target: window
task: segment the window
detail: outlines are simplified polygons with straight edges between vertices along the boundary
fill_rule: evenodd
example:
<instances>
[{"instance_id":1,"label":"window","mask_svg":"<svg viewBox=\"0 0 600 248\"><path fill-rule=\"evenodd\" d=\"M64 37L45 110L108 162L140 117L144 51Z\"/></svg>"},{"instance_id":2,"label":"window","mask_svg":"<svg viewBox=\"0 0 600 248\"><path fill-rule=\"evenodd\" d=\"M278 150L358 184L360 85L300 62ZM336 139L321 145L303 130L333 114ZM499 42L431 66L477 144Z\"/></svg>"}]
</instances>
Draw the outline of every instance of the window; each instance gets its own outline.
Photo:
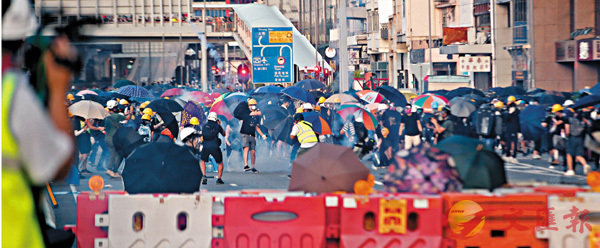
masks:
<instances>
[{"instance_id":1,"label":"window","mask_svg":"<svg viewBox=\"0 0 600 248\"><path fill-rule=\"evenodd\" d=\"M597 36L600 35L600 0L595 0L595 33ZM599 74L600 76L600 72L599 70Z\"/></svg>"},{"instance_id":2,"label":"window","mask_svg":"<svg viewBox=\"0 0 600 248\"><path fill-rule=\"evenodd\" d=\"M513 15L514 19L513 36L513 43L518 44L524 44L528 42L527 25L527 0L516 0L512 3L514 4Z\"/></svg>"},{"instance_id":3,"label":"window","mask_svg":"<svg viewBox=\"0 0 600 248\"><path fill-rule=\"evenodd\" d=\"M457 71L456 70L456 63L454 62L443 62L439 63L433 63L433 68L435 76L436 75L456 75Z\"/></svg>"},{"instance_id":4,"label":"window","mask_svg":"<svg viewBox=\"0 0 600 248\"><path fill-rule=\"evenodd\" d=\"M570 0L569 5L569 10L570 20L569 18L570 24L570 33L574 32L575 30L575 11L574 0Z\"/></svg>"}]
</instances>

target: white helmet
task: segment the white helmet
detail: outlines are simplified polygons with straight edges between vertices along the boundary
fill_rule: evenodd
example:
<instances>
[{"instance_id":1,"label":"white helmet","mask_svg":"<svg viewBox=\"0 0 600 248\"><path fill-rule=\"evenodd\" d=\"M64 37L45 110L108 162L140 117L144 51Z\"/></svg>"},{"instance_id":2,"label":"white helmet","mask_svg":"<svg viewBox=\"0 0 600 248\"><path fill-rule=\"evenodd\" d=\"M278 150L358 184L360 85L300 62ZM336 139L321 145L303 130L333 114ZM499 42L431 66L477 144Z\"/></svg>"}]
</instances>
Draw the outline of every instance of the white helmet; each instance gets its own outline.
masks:
<instances>
[{"instance_id":1,"label":"white helmet","mask_svg":"<svg viewBox=\"0 0 600 248\"><path fill-rule=\"evenodd\" d=\"M308 103L304 103L302 107L304 110L310 109L311 111L313 108L312 104Z\"/></svg>"},{"instance_id":2,"label":"white helmet","mask_svg":"<svg viewBox=\"0 0 600 248\"><path fill-rule=\"evenodd\" d=\"M207 119L211 121L215 121L216 123L217 119L217 113L215 112L210 112L207 118Z\"/></svg>"},{"instance_id":3,"label":"white helmet","mask_svg":"<svg viewBox=\"0 0 600 248\"><path fill-rule=\"evenodd\" d=\"M20 40L34 33L38 26L37 19L32 11L32 9L28 0L12 0L9 7L5 13L2 18L2 40Z\"/></svg>"},{"instance_id":4,"label":"white helmet","mask_svg":"<svg viewBox=\"0 0 600 248\"><path fill-rule=\"evenodd\" d=\"M378 106L377 110L379 111L386 110L389 108L387 104L382 104L381 102Z\"/></svg>"},{"instance_id":5,"label":"white helmet","mask_svg":"<svg viewBox=\"0 0 600 248\"><path fill-rule=\"evenodd\" d=\"M111 109L115 108L118 104L119 103L115 100L109 100L106 105L107 107L107 108Z\"/></svg>"},{"instance_id":6,"label":"white helmet","mask_svg":"<svg viewBox=\"0 0 600 248\"><path fill-rule=\"evenodd\" d=\"M186 140L189 136L197 133L195 128L190 127L186 127L181 130L179 134L180 138L180 140L185 142Z\"/></svg>"},{"instance_id":7,"label":"white helmet","mask_svg":"<svg viewBox=\"0 0 600 248\"><path fill-rule=\"evenodd\" d=\"M566 106L564 107L574 105L574 102L573 101L569 99L570 100L566 100L563 104L563 106Z\"/></svg>"}]
</instances>

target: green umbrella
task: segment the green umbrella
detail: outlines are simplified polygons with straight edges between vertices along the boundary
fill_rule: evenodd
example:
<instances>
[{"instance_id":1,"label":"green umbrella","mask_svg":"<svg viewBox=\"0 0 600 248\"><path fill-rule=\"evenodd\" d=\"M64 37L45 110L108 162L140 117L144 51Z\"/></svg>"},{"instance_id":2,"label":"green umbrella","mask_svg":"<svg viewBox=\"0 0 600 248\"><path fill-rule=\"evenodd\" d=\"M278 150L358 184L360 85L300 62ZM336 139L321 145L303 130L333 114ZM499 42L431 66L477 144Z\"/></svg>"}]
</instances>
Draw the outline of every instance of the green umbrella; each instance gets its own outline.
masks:
<instances>
[{"instance_id":1,"label":"green umbrella","mask_svg":"<svg viewBox=\"0 0 600 248\"><path fill-rule=\"evenodd\" d=\"M129 85L136 85L135 83L129 80L123 79L119 80L113 85L114 88L118 88Z\"/></svg>"},{"instance_id":2,"label":"green umbrella","mask_svg":"<svg viewBox=\"0 0 600 248\"><path fill-rule=\"evenodd\" d=\"M463 181L463 188L480 188L492 190L507 183L504 162L496 152L486 147L481 141L463 136L458 135L454 135L442 141L436 145L437 148L451 155L455 162L458 171Z\"/></svg>"}]
</instances>

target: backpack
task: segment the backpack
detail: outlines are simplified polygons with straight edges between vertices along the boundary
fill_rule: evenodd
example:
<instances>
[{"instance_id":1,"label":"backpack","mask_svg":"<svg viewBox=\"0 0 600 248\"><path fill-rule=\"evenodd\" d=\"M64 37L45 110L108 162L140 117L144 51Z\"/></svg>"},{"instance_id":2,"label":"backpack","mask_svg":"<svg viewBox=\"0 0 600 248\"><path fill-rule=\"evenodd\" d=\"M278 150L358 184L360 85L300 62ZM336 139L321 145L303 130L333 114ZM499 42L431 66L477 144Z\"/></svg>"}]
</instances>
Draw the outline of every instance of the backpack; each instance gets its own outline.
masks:
<instances>
[{"instance_id":1,"label":"backpack","mask_svg":"<svg viewBox=\"0 0 600 248\"><path fill-rule=\"evenodd\" d=\"M203 126L202 131L203 140L206 141L216 140L218 137L219 132L218 128L218 124L209 122L208 122Z\"/></svg>"},{"instance_id":2,"label":"backpack","mask_svg":"<svg viewBox=\"0 0 600 248\"><path fill-rule=\"evenodd\" d=\"M353 124L355 131L355 132L357 139L358 142L362 142L367 138L368 134L366 128L362 122L354 122Z\"/></svg>"},{"instance_id":3,"label":"backpack","mask_svg":"<svg viewBox=\"0 0 600 248\"><path fill-rule=\"evenodd\" d=\"M484 110L479 112L477 116L476 129L477 134L481 135L485 137L488 137L493 135L495 130L494 129L495 117L493 112L488 110Z\"/></svg>"},{"instance_id":4,"label":"backpack","mask_svg":"<svg viewBox=\"0 0 600 248\"><path fill-rule=\"evenodd\" d=\"M572 116L569 120L570 129L569 131L571 136L581 136L585 130L585 124L583 121L573 117Z\"/></svg>"}]
</instances>

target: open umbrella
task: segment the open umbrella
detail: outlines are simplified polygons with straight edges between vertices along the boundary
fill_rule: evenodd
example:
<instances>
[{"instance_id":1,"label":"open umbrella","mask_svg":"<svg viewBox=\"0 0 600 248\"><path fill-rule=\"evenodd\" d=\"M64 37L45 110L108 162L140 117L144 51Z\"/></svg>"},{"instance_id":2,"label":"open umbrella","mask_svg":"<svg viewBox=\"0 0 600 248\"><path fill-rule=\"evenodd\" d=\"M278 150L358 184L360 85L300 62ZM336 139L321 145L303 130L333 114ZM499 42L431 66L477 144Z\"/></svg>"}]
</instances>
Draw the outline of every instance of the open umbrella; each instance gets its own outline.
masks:
<instances>
[{"instance_id":1,"label":"open umbrella","mask_svg":"<svg viewBox=\"0 0 600 248\"><path fill-rule=\"evenodd\" d=\"M291 118L287 110L280 106L275 104L271 104L260 107L260 110L262 114L263 121L263 125L269 129L275 129L280 125L285 122L286 118Z\"/></svg>"},{"instance_id":2,"label":"open umbrella","mask_svg":"<svg viewBox=\"0 0 600 248\"><path fill-rule=\"evenodd\" d=\"M406 100L410 102L413 99L419 96L419 95L414 92L406 90L400 90L400 94L401 92L405 97Z\"/></svg>"},{"instance_id":3,"label":"open umbrella","mask_svg":"<svg viewBox=\"0 0 600 248\"><path fill-rule=\"evenodd\" d=\"M337 113L344 119L342 120L347 120L349 116L354 115L356 119L362 119L364 126L369 130L375 130L378 124L378 122L375 116L369 110L364 108L360 105L356 104L347 103L341 105L338 109Z\"/></svg>"},{"instance_id":4,"label":"open umbrella","mask_svg":"<svg viewBox=\"0 0 600 248\"><path fill-rule=\"evenodd\" d=\"M94 101L86 100L76 102L69 107L69 111L74 115L82 117L86 119L103 119L110 115L103 105Z\"/></svg>"},{"instance_id":5,"label":"open umbrella","mask_svg":"<svg viewBox=\"0 0 600 248\"><path fill-rule=\"evenodd\" d=\"M165 97L179 96L184 94L184 90L180 88L171 88L162 93L160 97L162 98Z\"/></svg>"},{"instance_id":6,"label":"open umbrella","mask_svg":"<svg viewBox=\"0 0 600 248\"><path fill-rule=\"evenodd\" d=\"M324 143L318 143L317 145L298 158L293 162L290 183L288 189L290 191L298 191L324 193L339 191L353 192L354 183L358 180L366 180L370 172L354 153L351 148Z\"/></svg>"},{"instance_id":7,"label":"open umbrella","mask_svg":"<svg viewBox=\"0 0 600 248\"><path fill-rule=\"evenodd\" d=\"M299 87L293 86L285 88L281 91L283 94L288 96L291 98L305 102L309 103L314 104L316 103L314 98L312 94L309 92Z\"/></svg>"},{"instance_id":8,"label":"open umbrella","mask_svg":"<svg viewBox=\"0 0 600 248\"><path fill-rule=\"evenodd\" d=\"M114 99L118 98L119 99L125 99L129 100L130 97L126 95L124 95L114 91L109 91L111 92L103 92L98 95L100 96L109 98Z\"/></svg>"},{"instance_id":9,"label":"open umbrella","mask_svg":"<svg viewBox=\"0 0 600 248\"><path fill-rule=\"evenodd\" d=\"M519 114L519 118L521 130L522 135L525 140L536 140L540 138L545 133L545 129L541 125L542 121L546 118L546 111L543 106L535 105L530 105L523 109Z\"/></svg>"},{"instance_id":10,"label":"open umbrella","mask_svg":"<svg viewBox=\"0 0 600 248\"><path fill-rule=\"evenodd\" d=\"M116 92L130 97L143 98L151 98L154 96L148 90L142 87L134 85L126 85L128 86L124 86L117 89Z\"/></svg>"},{"instance_id":11,"label":"open umbrella","mask_svg":"<svg viewBox=\"0 0 600 248\"><path fill-rule=\"evenodd\" d=\"M263 86L256 89L251 95L270 94L274 94L276 95L281 93L281 92L284 88L272 85L266 85L268 86Z\"/></svg>"},{"instance_id":12,"label":"open umbrella","mask_svg":"<svg viewBox=\"0 0 600 248\"><path fill-rule=\"evenodd\" d=\"M88 100L96 102L104 106L106 105L106 104L110 99L111 98L107 97L96 95L87 94L82 96L81 96L80 100ZM77 96L76 99L77 101Z\"/></svg>"},{"instance_id":13,"label":"open umbrella","mask_svg":"<svg viewBox=\"0 0 600 248\"><path fill-rule=\"evenodd\" d=\"M457 101L455 102L450 106L451 114L458 117L469 117L476 109L475 105L473 104L469 101L465 99L463 100Z\"/></svg>"},{"instance_id":14,"label":"open umbrella","mask_svg":"<svg viewBox=\"0 0 600 248\"><path fill-rule=\"evenodd\" d=\"M318 80L314 79L304 79L306 80L302 80L295 84L294 86L307 90L311 90L322 89L326 87L327 86Z\"/></svg>"},{"instance_id":15,"label":"open umbrella","mask_svg":"<svg viewBox=\"0 0 600 248\"><path fill-rule=\"evenodd\" d=\"M514 96L517 95L526 95L527 93L524 89L520 87L510 86L508 87L502 88L500 87L492 88L488 91L493 92L495 92L497 96L504 97L512 95Z\"/></svg>"},{"instance_id":16,"label":"open umbrella","mask_svg":"<svg viewBox=\"0 0 600 248\"><path fill-rule=\"evenodd\" d=\"M445 95L446 98L449 99L462 96L469 95L475 95L483 97L485 96L485 94L479 90L473 88L465 87L459 87L459 88L452 90L446 94Z\"/></svg>"},{"instance_id":17,"label":"open umbrella","mask_svg":"<svg viewBox=\"0 0 600 248\"><path fill-rule=\"evenodd\" d=\"M76 93L77 96L90 95L97 95L99 94L94 91L87 89L86 90L82 90Z\"/></svg>"},{"instance_id":18,"label":"open umbrella","mask_svg":"<svg viewBox=\"0 0 600 248\"><path fill-rule=\"evenodd\" d=\"M151 109L155 112L178 112L183 110L183 107L175 101L174 100L166 99L159 99L151 101L146 108L150 108Z\"/></svg>"},{"instance_id":19,"label":"open umbrella","mask_svg":"<svg viewBox=\"0 0 600 248\"><path fill-rule=\"evenodd\" d=\"M441 106L445 106L449 103L447 99L442 96L430 94L426 94L417 97L413 99L413 105L421 108L425 111L427 112L431 112Z\"/></svg>"},{"instance_id":20,"label":"open umbrella","mask_svg":"<svg viewBox=\"0 0 600 248\"><path fill-rule=\"evenodd\" d=\"M398 107L402 107L406 106L407 103L407 99L405 95L396 89L392 87L388 86L381 86L376 89L377 93L378 92L382 95L388 100Z\"/></svg>"},{"instance_id":21,"label":"open umbrella","mask_svg":"<svg viewBox=\"0 0 600 248\"><path fill-rule=\"evenodd\" d=\"M598 104L600 104L600 95L586 95L586 96L579 98L572 107L573 109L577 109L586 107L590 106L594 106Z\"/></svg>"},{"instance_id":22,"label":"open umbrella","mask_svg":"<svg viewBox=\"0 0 600 248\"><path fill-rule=\"evenodd\" d=\"M545 105L562 104L566 99L565 97L556 95L548 94L542 94L538 99L539 103Z\"/></svg>"},{"instance_id":23,"label":"open umbrella","mask_svg":"<svg viewBox=\"0 0 600 248\"><path fill-rule=\"evenodd\" d=\"M126 160L122 176L125 191L131 194L146 193L191 193L199 191L202 174L199 166L199 162L192 154L187 147L182 147L170 142L154 142L138 147Z\"/></svg>"},{"instance_id":24,"label":"open umbrella","mask_svg":"<svg viewBox=\"0 0 600 248\"><path fill-rule=\"evenodd\" d=\"M319 113L315 112L306 112L302 113L304 117L304 120L312 124L312 127L315 132L321 135L328 135L332 134L331 128L330 127L326 120L324 120L322 116Z\"/></svg>"},{"instance_id":25,"label":"open umbrella","mask_svg":"<svg viewBox=\"0 0 600 248\"><path fill-rule=\"evenodd\" d=\"M123 79L119 80L112 86L115 88L119 88L129 85L135 85L135 83L129 80Z\"/></svg>"},{"instance_id":26,"label":"open umbrella","mask_svg":"<svg viewBox=\"0 0 600 248\"><path fill-rule=\"evenodd\" d=\"M600 95L600 82L596 83L590 90L590 93L593 95Z\"/></svg>"},{"instance_id":27,"label":"open umbrella","mask_svg":"<svg viewBox=\"0 0 600 248\"><path fill-rule=\"evenodd\" d=\"M342 93L340 94L335 94L326 99L325 103L334 103L338 102L341 103L345 103L354 102L355 104L359 100L351 95Z\"/></svg>"},{"instance_id":28,"label":"open umbrella","mask_svg":"<svg viewBox=\"0 0 600 248\"><path fill-rule=\"evenodd\" d=\"M492 190L507 183L504 162L497 153L484 145L481 141L463 136L455 135L438 143L436 147L442 151L452 155L456 165L456 168L462 179L464 188L479 188Z\"/></svg>"},{"instance_id":29,"label":"open umbrella","mask_svg":"<svg viewBox=\"0 0 600 248\"><path fill-rule=\"evenodd\" d=\"M363 90L356 93L360 98L368 103L378 103L382 102L384 98L382 95L375 91L369 90Z\"/></svg>"},{"instance_id":30,"label":"open umbrella","mask_svg":"<svg viewBox=\"0 0 600 248\"><path fill-rule=\"evenodd\" d=\"M198 103L200 103L206 106L209 106L213 104L215 100L214 99L210 94L205 92L199 91L192 91L194 92L189 92L189 93L182 96L181 95L181 99L188 101L192 101Z\"/></svg>"},{"instance_id":31,"label":"open umbrella","mask_svg":"<svg viewBox=\"0 0 600 248\"><path fill-rule=\"evenodd\" d=\"M144 144L143 137L132 127L123 126L118 129L113 137L113 143L117 151L122 157L126 157L130 154L139 146Z\"/></svg>"},{"instance_id":32,"label":"open umbrella","mask_svg":"<svg viewBox=\"0 0 600 248\"><path fill-rule=\"evenodd\" d=\"M456 192L461 190L462 186L460 177L450 158L450 155L442 152L438 148L431 147L427 144L422 144L421 146L415 147L406 152L401 152L397 154L388 169L388 173L384 177L384 184L387 191L393 193L404 192L408 192L424 194L438 194L444 192Z\"/></svg>"},{"instance_id":33,"label":"open umbrella","mask_svg":"<svg viewBox=\"0 0 600 248\"><path fill-rule=\"evenodd\" d=\"M240 92L235 92L237 93L232 93L226 94L216 100L211 107L210 112L214 112L220 115L225 116L229 121L234 117L232 113L233 113L240 103L244 102L244 103L248 100L248 95ZM247 107L247 102L246 105Z\"/></svg>"}]
</instances>

